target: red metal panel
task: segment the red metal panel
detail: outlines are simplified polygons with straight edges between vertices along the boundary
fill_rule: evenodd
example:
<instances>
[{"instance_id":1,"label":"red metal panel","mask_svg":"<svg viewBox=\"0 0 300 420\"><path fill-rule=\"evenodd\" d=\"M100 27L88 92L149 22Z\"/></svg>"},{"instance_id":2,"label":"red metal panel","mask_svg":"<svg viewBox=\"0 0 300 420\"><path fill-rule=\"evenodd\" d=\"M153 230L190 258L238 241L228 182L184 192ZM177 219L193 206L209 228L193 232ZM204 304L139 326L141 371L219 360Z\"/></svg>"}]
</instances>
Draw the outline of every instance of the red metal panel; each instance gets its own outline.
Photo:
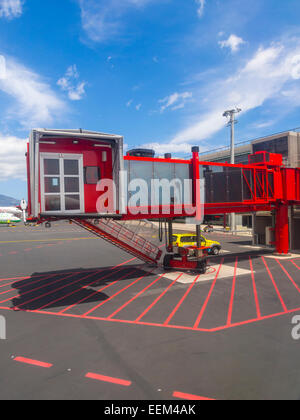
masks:
<instances>
[{"instance_id":1,"label":"red metal panel","mask_svg":"<svg viewBox=\"0 0 300 420\"><path fill-rule=\"evenodd\" d=\"M279 203L276 208L276 227L275 231L276 237L276 249L279 254L288 254L289 250L289 225L288 208L288 204L284 203Z\"/></svg>"},{"instance_id":2,"label":"red metal panel","mask_svg":"<svg viewBox=\"0 0 300 420\"><path fill-rule=\"evenodd\" d=\"M296 169L296 201L299 202L300 202L300 169Z\"/></svg>"},{"instance_id":3,"label":"red metal panel","mask_svg":"<svg viewBox=\"0 0 300 420\"><path fill-rule=\"evenodd\" d=\"M283 186L284 184L283 196L284 200L289 201L295 201L297 200L296 195L296 170L291 168L283 168L282 170Z\"/></svg>"}]
</instances>

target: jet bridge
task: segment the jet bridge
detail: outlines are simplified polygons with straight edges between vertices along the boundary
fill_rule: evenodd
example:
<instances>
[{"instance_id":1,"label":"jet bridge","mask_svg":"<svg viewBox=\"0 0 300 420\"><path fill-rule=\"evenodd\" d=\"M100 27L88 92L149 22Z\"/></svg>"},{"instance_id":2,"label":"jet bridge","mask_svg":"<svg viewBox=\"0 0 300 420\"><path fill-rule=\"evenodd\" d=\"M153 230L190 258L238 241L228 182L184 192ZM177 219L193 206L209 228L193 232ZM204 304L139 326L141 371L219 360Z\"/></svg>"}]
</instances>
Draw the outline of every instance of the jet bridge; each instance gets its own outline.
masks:
<instances>
[{"instance_id":1,"label":"jet bridge","mask_svg":"<svg viewBox=\"0 0 300 420\"><path fill-rule=\"evenodd\" d=\"M123 156L123 136L80 130L54 130L38 129L31 132L27 156L29 203L28 210L29 216L34 218L40 223L66 219L73 221L86 229L143 260L156 264L161 256L160 249L148 239L144 242L138 232L132 232L127 228L122 230L122 222L130 220L151 220L156 219L168 221L168 250L171 255L173 251L171 240L173 218L193 218L197 227L197 236L201 236L199 227L205 215L271 211L276 211L276 249L279 254L289 253L288 206L300 203L300 169L285 168L282 163L282 155L259 152L250 156L248 165L235 165L200 161L198 148L194 146L190 159L172 159L170 153L163 158L154 158L153 154L133 153ZM206 251L200 248L200 242L194 254L200 259Z\"/></svg>"}]
</instances>

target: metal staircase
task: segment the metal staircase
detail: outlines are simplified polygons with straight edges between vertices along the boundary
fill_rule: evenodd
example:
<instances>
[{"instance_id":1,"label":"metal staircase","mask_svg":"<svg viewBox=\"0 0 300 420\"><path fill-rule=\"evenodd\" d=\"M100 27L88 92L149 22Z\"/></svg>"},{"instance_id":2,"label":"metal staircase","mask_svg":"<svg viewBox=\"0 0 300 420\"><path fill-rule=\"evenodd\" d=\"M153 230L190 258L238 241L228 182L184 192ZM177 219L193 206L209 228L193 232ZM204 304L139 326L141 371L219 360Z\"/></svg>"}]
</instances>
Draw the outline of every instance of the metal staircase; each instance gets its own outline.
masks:
<instances>
[{"instance_id":1,"label":"metal staircase","mask_svg":"<svg viewBox=\"0 0 300 420\"><path fill-rule=\"evenodd\" d=\"M126 252L147 263L157 265L162 255L162 251L155 245L138 234L129 229L121 223L111 219L87 220L88 219L73 218L72 222L99 237L119 248Z\"/></svg>"}]
</instances>

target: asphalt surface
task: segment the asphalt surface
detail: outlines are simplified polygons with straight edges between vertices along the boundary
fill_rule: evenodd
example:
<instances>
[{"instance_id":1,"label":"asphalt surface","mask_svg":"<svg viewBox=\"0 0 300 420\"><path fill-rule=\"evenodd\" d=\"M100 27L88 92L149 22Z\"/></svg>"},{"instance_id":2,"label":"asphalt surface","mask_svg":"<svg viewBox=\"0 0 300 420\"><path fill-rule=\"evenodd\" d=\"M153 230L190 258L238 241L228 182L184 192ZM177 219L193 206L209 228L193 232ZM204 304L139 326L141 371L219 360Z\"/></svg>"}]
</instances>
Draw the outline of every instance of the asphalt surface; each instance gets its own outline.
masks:
<instances>
[{"instance_id":1,"label":"asphalt surface","mask_svg":"<svg viewBox=\"0 0 300 420\"><path fill-rule=\"evenodd\" d=\"M217 399L270 399L300 399L300 369L298 361L300 342L292 338L292 318L300 313L300 255L287 260L273 259L270 251L252 248L247 238L212 234L207 237L221 242L225 253L210 259L209 279L203 281L194 273L163 273L162 269L155 270L88 233L64 222L55 225L49 230L42 227L0 228L0 313L6 320L6 340L0 340L0 399L70 399L129 400L175 400L180 396Z\"/></svg>"}]
</instances>

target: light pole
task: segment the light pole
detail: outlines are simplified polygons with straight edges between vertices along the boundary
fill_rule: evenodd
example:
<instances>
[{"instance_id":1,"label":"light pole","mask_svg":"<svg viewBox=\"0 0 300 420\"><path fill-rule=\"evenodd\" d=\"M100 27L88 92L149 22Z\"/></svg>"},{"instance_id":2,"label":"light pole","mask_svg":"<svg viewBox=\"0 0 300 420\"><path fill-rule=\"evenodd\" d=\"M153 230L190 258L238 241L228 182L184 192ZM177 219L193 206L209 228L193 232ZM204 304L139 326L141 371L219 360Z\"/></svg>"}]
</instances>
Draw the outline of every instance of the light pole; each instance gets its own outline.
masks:
<instances>
[{"instance_id":1,"label":"light pole","mask_svg":"<svg viewBox=\"0 0 300 420\"><path fill-rule=\"evenodd\" d=\"M241 112L243 110L239 108L235 108L235 109L225 111L223 115L225 117L229 119L228 124L229 127L231 127L231 142L230 153L231 157L230 162L231 164L235 164L235 125L238 121L235 119L235 115ZM236 231L235 215L233 212L231 215L231 231Z\"/></svg>"}]
</instances>

